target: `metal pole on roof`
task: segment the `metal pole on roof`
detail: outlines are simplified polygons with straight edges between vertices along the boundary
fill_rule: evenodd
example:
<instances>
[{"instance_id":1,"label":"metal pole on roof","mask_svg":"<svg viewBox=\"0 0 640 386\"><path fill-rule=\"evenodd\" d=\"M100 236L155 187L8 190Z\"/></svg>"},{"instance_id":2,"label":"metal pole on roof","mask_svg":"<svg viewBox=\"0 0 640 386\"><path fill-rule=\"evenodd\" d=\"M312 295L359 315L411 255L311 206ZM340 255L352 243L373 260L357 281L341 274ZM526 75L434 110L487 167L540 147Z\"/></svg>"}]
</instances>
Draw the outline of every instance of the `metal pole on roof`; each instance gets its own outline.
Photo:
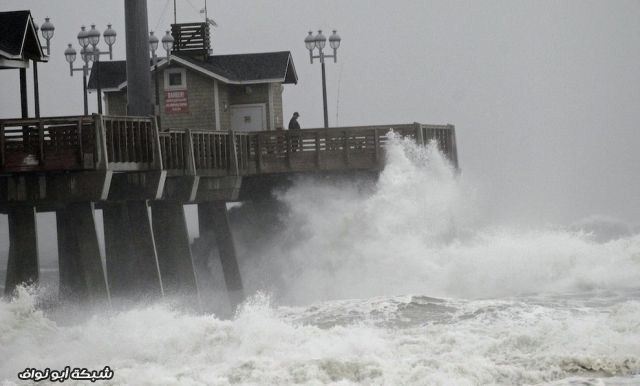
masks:
<instances>
[{"instance_id":1,"label":"metal pole on roof","mask_svg":"<svg viewBox=\"0 0 640 386\"><path fill-rule=\"evenodd\" d=\"M174 9L174 24L177 24L177 17L176 4L176 0L173 1Z\"/></svg>"},{"instance_id":2,"label":"metal pole on roof","mask_svg":"<svg viewBox=\"0 0 640 386\"><path fill-rule=\"evenodd\" d=\"M149 53L149 36L147 6L147 0L124 0L125 9L126 51L127 87L127 97L128 103L127 114L135 116L148 116L152 115L153 107L151 96L151 83Z\"/></svg>"},{"instance_id":3,"label":"metal pole on roof","mask_svg":"<svg viewBox=\"0 0 640 386\"><path fill-rule=\"evenodd\" d=\"M37 61L33 60L33 70L34 92L34 103L35 117L40 119L39 91L39 89L38 70Z\"/></svg>"}]
</instances>

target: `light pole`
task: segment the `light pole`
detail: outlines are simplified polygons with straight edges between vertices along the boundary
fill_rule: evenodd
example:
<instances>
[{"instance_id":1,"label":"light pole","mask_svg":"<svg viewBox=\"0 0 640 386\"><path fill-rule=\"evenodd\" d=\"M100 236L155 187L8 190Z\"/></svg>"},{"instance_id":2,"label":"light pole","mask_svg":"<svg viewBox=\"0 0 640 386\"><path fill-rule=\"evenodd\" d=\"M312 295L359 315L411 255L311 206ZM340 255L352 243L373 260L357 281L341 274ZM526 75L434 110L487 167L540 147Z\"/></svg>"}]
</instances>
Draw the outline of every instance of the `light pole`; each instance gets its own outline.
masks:
<instances>
[{"instance_id":1,"label":"light pole","mask_svg":"<svg viewBox=\"0 0 640 386\"><path fill-rule=\"evenodd\" d=\"M159 39L155 36L154 31L150 31L149 42L149 47L152 57L153 65L154 69L155 101L155 112L156 116L160 115L159 85L158 78L158 71L157 67L158 59L156 53L159 43ZM171 36L170 31L166 31L166 35L162 37L162 45L166 52L166 57L169 61L170 54L173 47L174 42L174 38Z\"/></svg>"},{"instance_id":2,"label":"light pole","mask_svg":"<svg viewBox=\"0 0 640 386\"><path fill-rule=\"evenodd\" d=\"M50 22L50 18L46 17L44 22L40 28L41 33L46 42L46 45L47 55L50 55L50 41L53 37L55 29L54 25Z\"/></svg>"},{"instance_id":3,"label":"light pole","mask_svg":"<svg viewBox=\"0 0 640 386\"><path fill-rule=\"evenodd\" d=\"M309 31L308 35L304 40L306 48L309 50L310 58L312 65L315 58L320 59L322 75L323 104L324 108L324 128L328 128L328 120L327 97L326 85L325 58L334 58L334 63L337 62L337 50L340 46L341 38L334 29L332 34L329 39L330 46L333 50L333 55L325 55L323 50L326 45L327 38L322 34L322 30L319 30L317 35L313 37L313 32ZM313 54L316 47L319 53L317 56Z\"/></svg>"},{"instance_id":4,"label":"light pole","mask_svg":"<svg viewBox=\"0 0 640 386\"><path fill-rule=\"evenodd\" d=\"M83 71L84 114L88 116L87 87L87 78L89 70L89 63L94 62L96 69L97 97L98 109L98 113L102 115L102 93L100 81L100 69L99 64L101 55L109 55L110 59L114 58L112 48L115 43L117 34L110 23L102 35L109 48L109 52L100 52L98 45L100 40L101 34L92 23L91 30L87 31L85 26L82 26L80 31L77 36L78 43L81 47L81 58L85 64L80 68L72 68L77 55L76 51L70 43L65 51L65 57L70 67L70 75L73 76L73 71Z\"/></svg>"},{"instance_id":5,"label":"light pole","mask_svg":"<svg viewBox=\"0 0 640 386\"><path fill-rule=\"evenodd\" d=\"M46 17L44 22L40 28L35 22L36 33L39 29L41 33L46 42L46 47L47 56L50 55L50 40L53 38L55 29L54 25L51 22L49 17ZM39 91L38 70L37 61L33 60L33 65L34 91L34 105L36 119L40 117L39 95Z\"/></svg>"}]
</instances>

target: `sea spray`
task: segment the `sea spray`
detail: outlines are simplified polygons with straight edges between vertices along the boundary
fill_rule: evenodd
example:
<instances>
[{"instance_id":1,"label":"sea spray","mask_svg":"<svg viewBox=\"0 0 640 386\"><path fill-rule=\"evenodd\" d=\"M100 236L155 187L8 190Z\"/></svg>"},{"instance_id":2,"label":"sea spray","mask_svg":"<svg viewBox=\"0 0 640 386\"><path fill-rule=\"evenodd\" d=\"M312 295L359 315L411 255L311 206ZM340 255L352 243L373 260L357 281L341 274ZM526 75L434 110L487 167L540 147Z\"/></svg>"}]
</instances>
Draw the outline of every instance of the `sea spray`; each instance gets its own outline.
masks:
<instances>
[{"instance_id":1,"label":"sea spray","mask_svg":"<svg viewBox=\"0 0 640 386\"><path fill-rule=\"evenodd\" d=\"M385 168L376 182L342 179L332 182L325 179L301 178L289 189L277 195L282 207L287 209L270 241L252 245L250 240L272 226L258 223L237 234L241 256L247 256L242 268L246 286L251 290L266 290L272 292L281 304L304 304L319 300L381 296L414 293L432 296L476 298L510 296L533 293L636 288L640 270L640 235L628 235L602 242L578 229L568 230L557 226L540 229L515 229L496 224L484 224L477 218L481 204L473 195L463 176L459 176L438 150L435 142L422 148L410 140L392 136L389 143Z\"/></svg>"}]
</instances>

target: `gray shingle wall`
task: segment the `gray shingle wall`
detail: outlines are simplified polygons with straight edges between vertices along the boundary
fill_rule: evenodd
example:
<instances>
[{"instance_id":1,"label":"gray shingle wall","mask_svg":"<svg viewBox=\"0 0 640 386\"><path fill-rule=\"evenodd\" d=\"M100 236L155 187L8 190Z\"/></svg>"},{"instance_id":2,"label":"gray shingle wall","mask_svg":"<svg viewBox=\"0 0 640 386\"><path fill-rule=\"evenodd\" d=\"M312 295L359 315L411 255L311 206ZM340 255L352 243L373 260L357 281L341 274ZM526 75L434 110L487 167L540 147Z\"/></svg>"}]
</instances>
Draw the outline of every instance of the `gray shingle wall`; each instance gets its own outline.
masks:
<instances>
[{"instance_id":1,"label":"gray shingle wall","mask_svg":"<svg viewBox=\"0 0 640 386\"><path fill-rule=\"evenodd\" d=\"M164 85L164 74L160 75L158 80L160 93L161 117L161 124L163 129L177 128L204 129L214 130L215 126L214 80L194 71L186 70L187 80L189 111L185 113L165 114L164 107L165 98ZM286 122L283 121L282 92L283 88L281 83L261 84L251 85L249 90L244 86L226 84L218 82L220 121L221 130L228 130L231 125L231 110L224 111L224 105L264 103L267 107L267 127L272 130L269 117L272 113L269 109L269 88L271 88L273 100L273 111L275 128L286 127ZM105 94L108 101L108 115L126 115L126 90L121 92L112 92ZM152 100L155 100L155 83L152 78L151 90Z\"/></svg>"},{"instance_id":2,"label":"gray shingle wall","mask_svg":"<svg viewBox=\"0 0 640 386\"><path fill-rule=\"evenodd\" d=\"M229 87L226 83L218 82L219 103L220 115L220 120L221 130L229 130L231 123L231 119L230 110L228 106L230 105L229 98ZM224 108L225 104L227 106L227 110L225 112Z\"/></svg>"},{"instance_id":3,"label":"gray shingle wall","mask_svg":"<svg viewBox=\"0 0 640 386\"><path fill-rule=\"evenodd\" d=\"M206 129L213 130L215 127L214 84L213 80L194 71L187 71L186 74L188 105L188 112L180 113L172 113L166 114L164 108L165 103L164 74L158 77L158 82L160 91L161 120L162 128L167 129L177 128L186 129ZM152 93L155 93L154 82L152 82Z\"/></svg>"},{"instance_id":4,"label":"gray shingle wall","mask_svg":"<svg viewBox=\"0 0 640 386\"><path fill-rule=\"evenodd\" d=\"M106 114L111 115L121 116L125 116L127 111L127 103L126 90L121 92L111 92L105 93L106 108L107 108Z\"/></svg>"},{"instance_id":5,"label":"gray shingle wall","mask_svg":"<svg viewBox=\"0 0 640 386\"><path fill-rule=\"evenodd\" d=\"M282 99L283 87L281 83L274 83L270 84L272 89L273 101L274 124L276 129L280 129L285 127L283 119L283 106Z\"/></svg>"}]
</instances>

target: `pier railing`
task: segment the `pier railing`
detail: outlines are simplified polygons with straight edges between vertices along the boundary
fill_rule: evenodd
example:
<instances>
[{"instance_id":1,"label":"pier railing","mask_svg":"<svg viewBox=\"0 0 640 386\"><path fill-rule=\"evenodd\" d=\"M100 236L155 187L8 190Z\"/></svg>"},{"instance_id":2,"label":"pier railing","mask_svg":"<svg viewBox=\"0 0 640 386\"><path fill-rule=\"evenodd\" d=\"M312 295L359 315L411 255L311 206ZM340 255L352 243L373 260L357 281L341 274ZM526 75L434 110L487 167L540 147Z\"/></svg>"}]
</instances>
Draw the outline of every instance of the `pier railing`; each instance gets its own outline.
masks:
<instances>
[{"instance_id":1,"label":"pier railing","mask_svg":"<svg viewBox=\"0 0 640 386\"><path fill-rule=\"evenodd\" d=\"M455 130L453 126L424 125L416 123L414 124L346 127L323 129L308 129L297 131L270 131L253 133L254 138L249 147L249 164L248 173L264 173L297 172L318 170L381 169L384 159L384 151L388 138L387 134L392 130L402 137L410 137L420 144L425 145L431 140L436 140L440 149L457 168L457 153L455 143Z\"/></svg>"},{"instance_id":2,"label":"pier railing","mask_svg":"<svg viewBox=\"0 0 640 386\"><path fill-rule=\"evenodd\" d=\"M154 118L133 117L95 116L98 123L96 132L103 135L107 154L106 159L109 169L126 171L137 170L162 169L162 165L159 150L159 135Z\"/></svg>"},{"instance_id":3,"label":"pier railing","mask_svg":"<svg viewBox=\"0 0 640 386\"><path fill-rule=\"evenodd\" d=\"M123 171L168 170L169 175L193 175L208 176L245 175L321 171L356 170L379 170L383 167L385 147L390 129L402 137L410 137L420 145L435 140L443 153L458 167L455 128L451 125L436 125L410 124L308 129L296 131L272 131L248 132L194 130L182 129L159 131L154 118L138 117L119 117L94 115L87 117L65 117L33 119L0 120L0 173L44 171L104 170Z\"/></svg>"},{"instance_id":4,"label":"pier railing","mask_svg":"<svg viewBox=\"0 0 640 386\"><path fill-rule=\"evenodd\" d=\"M57 117L55 118L33 119L12 119L0 121L0 171L22 172L31 171L70 170L80 170L86 168L93 168L96 164L95 152L96 141L93 117Z\"/></svg>"},{"instance_id":5,"label":"pier railing","mask_svg":"<svg viewBox=\"0 0 640 386\"><path fill-rule=\"evenodd\" d=\"M94 170L134 171L138 170L161 169L162 165L159 155L158 131L153 118L125 117L117 117L94 115L86 116L0 120L0 173Z\"/></svg>"}]
</instances>

